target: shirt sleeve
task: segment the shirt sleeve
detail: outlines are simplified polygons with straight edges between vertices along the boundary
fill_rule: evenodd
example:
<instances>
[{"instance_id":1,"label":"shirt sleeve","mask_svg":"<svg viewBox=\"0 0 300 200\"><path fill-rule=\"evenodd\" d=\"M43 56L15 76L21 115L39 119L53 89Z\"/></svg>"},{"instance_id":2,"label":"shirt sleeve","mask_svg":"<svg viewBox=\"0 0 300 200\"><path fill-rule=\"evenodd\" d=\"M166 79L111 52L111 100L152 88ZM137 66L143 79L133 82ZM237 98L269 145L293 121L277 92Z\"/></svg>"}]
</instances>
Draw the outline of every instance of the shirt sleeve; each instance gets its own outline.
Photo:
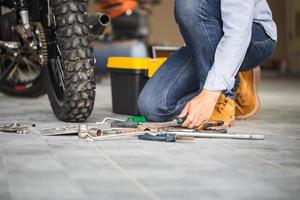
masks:
<instances>
[{"instance_id":1,"label":"shirt sleeve","mask_svg":"<svg viewBox=\"0 0 300 200\"><path fill-rule=\"evenodd\" d=\"M216 50L215 54L214 63L211 69L208 74L204 87L204 89L215 91L230 91L234 87L235 81L235 77L244 59L249 45L251 40L253 19L254 13L254 0L221 0L221 13L223 24L223 30L224 34L219 43Z\"/></svg>"}]
</instances>

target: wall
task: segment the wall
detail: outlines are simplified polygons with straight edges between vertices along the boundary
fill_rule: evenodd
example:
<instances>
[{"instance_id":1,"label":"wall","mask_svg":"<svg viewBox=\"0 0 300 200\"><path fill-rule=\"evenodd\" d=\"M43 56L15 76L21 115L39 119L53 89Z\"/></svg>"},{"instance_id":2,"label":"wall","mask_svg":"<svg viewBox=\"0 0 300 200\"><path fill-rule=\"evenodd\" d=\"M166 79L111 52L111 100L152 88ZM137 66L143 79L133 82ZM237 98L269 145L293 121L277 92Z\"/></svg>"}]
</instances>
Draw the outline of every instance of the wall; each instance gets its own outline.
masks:
<instances>
[{"instance_id":1,"label":"wall","mask_svg":"<svg viewBox=\"0 0 300 200\"><path fill-rule=\"evenodd\" d=\"M277 48L273 56L275 58L280 58L287 57L287 39L288 27L286 21L287 23L286 7L286 3L285 1L275 0L268 0L268 2L270 6L273 13L273 17L277 25L278 31L278 39Z\"/></svg>"},{"instance_id":2,"label":"wall","mask_svg":"<svg viewBox=\"0 0 300 200\"><path fill-rule=\"evenodd\" d=\"M150 42L157 44L170 45L177 46L181 46L183 45L183 41L174 18L174 0L162 0L162 3L158 6L156 6L153 10L153 12L150 18L151 29Z\"/></svg>"}]
</instances>

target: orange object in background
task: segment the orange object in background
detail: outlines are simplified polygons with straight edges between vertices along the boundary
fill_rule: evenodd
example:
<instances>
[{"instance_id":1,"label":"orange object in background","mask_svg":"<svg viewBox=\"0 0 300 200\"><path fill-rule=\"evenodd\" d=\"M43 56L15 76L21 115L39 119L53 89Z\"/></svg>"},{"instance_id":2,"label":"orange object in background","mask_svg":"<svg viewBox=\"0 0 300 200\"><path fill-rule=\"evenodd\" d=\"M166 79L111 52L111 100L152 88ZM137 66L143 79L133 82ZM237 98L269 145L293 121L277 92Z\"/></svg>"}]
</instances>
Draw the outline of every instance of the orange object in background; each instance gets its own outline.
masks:
<instances>
[{"instance_id":1,"label":"orange object in background","mask_svg":"<svg viewBox=\"0 0 300 200\"><path fill-rule=\"evenodd\" d=\"M138 3L137 0L98 0L99 4L99 8L98 11L110 15L111 18L113 19L122 15L128 11L128 10L132 10L137 7Z\"/></svg>"}]
</instances>

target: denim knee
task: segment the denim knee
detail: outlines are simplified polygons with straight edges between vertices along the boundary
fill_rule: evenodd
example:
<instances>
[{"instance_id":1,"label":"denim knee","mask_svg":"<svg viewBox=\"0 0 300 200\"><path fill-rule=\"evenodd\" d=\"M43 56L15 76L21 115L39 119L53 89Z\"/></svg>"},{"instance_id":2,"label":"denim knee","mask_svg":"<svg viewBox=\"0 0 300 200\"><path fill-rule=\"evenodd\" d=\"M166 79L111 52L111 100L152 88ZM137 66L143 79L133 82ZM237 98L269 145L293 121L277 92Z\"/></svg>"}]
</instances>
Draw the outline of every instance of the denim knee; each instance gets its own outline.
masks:
<instances>
[{"instance_id":1,"label":"denim knee","mask_svg":"<svg viewBox=\"0 0 300 200\"><path fill-rule=\"evenodd\" d=\"M141 115L145 117L148 121L158 121L157 117L153 114L154 112L154 111L158 110L158 106L155 102L154 104L154 99L150 98L152 97L147 95L148 94L141 93L138 99L138 108Z\"/></svg>"},{"instance_id":2,"label":"denim knee","mask_svg":"<svg viewBox=\"0 0 300 200\"><path fill-rule=\"evenodd\" d=\"M146 117L151 109L149 105L150 105L150 101L147 99L143 93L142 92L138 98L138 109L141 115Z\"/></svg>"},{"instance_id":3,"label":"denim knee","mask_svg":"<svg viewBox=\"0 0 300 200\"><path fill-rule=\"evenodd\" d=\"M151 95L142 92L138 99L138 108L141 115L145 117L148 121L159 122L167 121L173 116L169 113L171 112L167 109L165 109L163 105L157 101L157 97L155 94Z\"/></svg>"}]
</instances>

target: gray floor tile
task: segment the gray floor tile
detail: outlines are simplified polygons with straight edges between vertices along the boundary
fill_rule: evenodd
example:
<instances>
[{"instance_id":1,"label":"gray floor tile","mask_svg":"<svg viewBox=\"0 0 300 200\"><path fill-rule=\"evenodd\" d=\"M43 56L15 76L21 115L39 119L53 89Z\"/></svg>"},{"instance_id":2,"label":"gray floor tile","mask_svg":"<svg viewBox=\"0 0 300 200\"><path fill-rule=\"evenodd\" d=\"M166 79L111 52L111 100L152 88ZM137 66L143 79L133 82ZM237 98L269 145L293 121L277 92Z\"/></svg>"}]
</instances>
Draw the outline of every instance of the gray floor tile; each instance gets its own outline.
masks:
<instances>
[{"instance_id":1,"label":"gray floor tile","mask_svg":"<svg viewBox=\"0 0 300 200\"><path fill-rule=\"evenodd\" d=\"M263 80L261 92L261 111L254 120L237 122L235 127L230 129L229 133L241 133L264 134L266 138L264 141L226 140L201 139L187 142L170 143L150 142L129 139L97 142L93 143L81 140L77 136L49 137L41 136L40 130L45 128L68 125L54 118L46 96L36 99L22 99L7 97L0 94L0 121L13 121L17 120L29 125L36 123L36 127L32 128L32 133L27 135L0 133L0 199L97 199L203 199L281 199L300 199L300 90L299 85L300 81L291 79L280 82L272 80ZM125 118L127 117L111 113L111 93L108 81L104 81L98 88L95 109L88 122L97 122L108 116Z\"/></svg>"}]
</instances>

